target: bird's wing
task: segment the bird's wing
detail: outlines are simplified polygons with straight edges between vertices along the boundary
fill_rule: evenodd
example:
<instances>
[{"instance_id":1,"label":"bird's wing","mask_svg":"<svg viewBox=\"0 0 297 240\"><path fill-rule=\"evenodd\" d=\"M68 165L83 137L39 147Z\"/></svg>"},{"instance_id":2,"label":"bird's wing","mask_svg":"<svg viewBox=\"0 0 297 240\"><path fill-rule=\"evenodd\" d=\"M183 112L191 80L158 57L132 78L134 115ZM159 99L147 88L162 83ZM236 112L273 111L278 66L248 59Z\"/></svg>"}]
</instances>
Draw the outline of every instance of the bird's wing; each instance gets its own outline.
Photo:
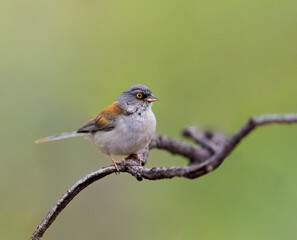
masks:
<instances>
[{"instance_id":1,"label":"bird's wing","mask_svg":"<svg viewBox=\"0 0 297 240\"><path fill-rule=\"evenodd\" d=\"M116 125L116 121L117 117L121 114L123 114L123 112L122 108L118 106L117 102L115 102L106 108L100 113L87 122L87 123L77 130L77 133L94 133L98 131L110 131L114 129Z\"/></svg>"}]
</instances>

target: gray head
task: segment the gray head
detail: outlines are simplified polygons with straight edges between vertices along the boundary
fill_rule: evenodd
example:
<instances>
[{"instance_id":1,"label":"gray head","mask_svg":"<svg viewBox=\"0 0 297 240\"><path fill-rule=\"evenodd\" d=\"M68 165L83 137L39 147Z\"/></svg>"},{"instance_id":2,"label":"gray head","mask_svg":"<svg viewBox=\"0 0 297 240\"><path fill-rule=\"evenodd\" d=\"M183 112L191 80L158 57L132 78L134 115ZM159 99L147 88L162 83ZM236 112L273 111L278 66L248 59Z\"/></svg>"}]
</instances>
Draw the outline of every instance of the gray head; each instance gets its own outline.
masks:
<instances>
[{"instance_id":1,"label":"gray head","mask_svg":"<svg viewBox=\"0 0 297 240\"><path fill-rule=\"evenodd\" d=\"M160 100L154 96L153 96L152 92L149 88L145 86L140 84L136 84L131 87L121 94L116 100L122 108L126 111L131 113L135 112L140 108L144 110L152 105L152 103L158 100Z\"/></svg>"}]
</instances>

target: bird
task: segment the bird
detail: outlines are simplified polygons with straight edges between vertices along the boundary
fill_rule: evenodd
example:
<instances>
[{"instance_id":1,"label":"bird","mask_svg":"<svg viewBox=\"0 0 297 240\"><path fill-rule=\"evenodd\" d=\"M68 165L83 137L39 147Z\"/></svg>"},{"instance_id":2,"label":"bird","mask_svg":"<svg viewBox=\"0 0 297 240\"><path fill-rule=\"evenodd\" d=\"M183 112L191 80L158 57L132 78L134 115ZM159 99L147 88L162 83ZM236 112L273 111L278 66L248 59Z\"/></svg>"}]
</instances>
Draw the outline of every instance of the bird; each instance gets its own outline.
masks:
<instances>
[{"instance_id":1,"label":"bird","mask_svg":"<svg viewBox=\"0 0 297 240\"><path fill-rule=\"evenodd\" d=\"M80 128L78 130L70 132L65 132L58 135L45 137L35 141L35 143L41 143L79 136L83 136L92 141L101 152L109 156L118 172L119 170L117 165L119 162L115 161L115 156L134 156L141 162L138 157L137 153L148 145L156 130L156 119L152 109L153 102L160 100L154 96L150 88L141 84L137 84L132 86L125 91L110 105L98 114L92 118Z\"/></svg>"}]
</instances>

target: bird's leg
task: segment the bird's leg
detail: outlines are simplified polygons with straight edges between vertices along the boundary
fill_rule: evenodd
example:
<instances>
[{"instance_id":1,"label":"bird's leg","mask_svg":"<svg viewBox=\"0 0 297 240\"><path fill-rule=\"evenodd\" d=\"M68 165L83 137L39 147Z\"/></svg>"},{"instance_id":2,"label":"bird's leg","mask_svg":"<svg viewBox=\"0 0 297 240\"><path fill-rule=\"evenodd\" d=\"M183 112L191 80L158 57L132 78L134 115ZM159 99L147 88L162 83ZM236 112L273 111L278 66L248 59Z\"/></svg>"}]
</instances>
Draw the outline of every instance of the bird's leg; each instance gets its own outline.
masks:
<instances>
[{"instance_id":1,"label":"bird's leg","mask_svg":"<svg viewBox=\"0 0 297 240\"><path fill-rule=\"evenodd\" d=\"M115 167L117 171L116 175L117 174L121 173L120 172L119 169L117 165L117 161L110 155L111 160Z\"/></svg>"}]
</instances>

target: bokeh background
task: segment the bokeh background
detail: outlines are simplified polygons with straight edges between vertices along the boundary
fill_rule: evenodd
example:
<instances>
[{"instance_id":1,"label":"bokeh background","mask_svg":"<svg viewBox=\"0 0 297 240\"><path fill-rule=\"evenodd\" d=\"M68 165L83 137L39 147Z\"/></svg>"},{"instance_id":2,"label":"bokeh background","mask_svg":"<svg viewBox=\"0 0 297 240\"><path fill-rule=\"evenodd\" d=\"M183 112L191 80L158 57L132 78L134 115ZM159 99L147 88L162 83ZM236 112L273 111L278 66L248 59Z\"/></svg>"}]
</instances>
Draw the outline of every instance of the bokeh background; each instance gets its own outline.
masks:
<instances>
[{"instance_id":1,"label":"bokeh background","mask_svg":"<svg viewBox=\"0 0 297 240\"><path fill-rule=\"evenodd\" d=\"M1 52L0 59L1 154L0 171L1 202L0 239L27 239L52 206L65 190L86 174L110 163L108 158L99 153L89 142L79 138L39 145L34 144L35 139L64 131L75 130L95 114L111 103L121 92L137 82L149 86L160 100L153 108L158 121L157 132L179 139L182 128L191 125L218 129L230 134L238 130L250 116L268 113L297 112L297 2L292 0L277 1L231 0L196 1L160 0L58 1L15 1L1 0L0 5ZM196 180L179 179L138 182L129 175L109 176L95 183L79 194L62 213L46 233L44 239L174 239L242 239L296 239L297 231L297 126L269 126L258 129L248 136L217 171ZM155 149L150 156L149 166L179 166L185 164L186 160Z\"/></svg>"}]
</instances>

